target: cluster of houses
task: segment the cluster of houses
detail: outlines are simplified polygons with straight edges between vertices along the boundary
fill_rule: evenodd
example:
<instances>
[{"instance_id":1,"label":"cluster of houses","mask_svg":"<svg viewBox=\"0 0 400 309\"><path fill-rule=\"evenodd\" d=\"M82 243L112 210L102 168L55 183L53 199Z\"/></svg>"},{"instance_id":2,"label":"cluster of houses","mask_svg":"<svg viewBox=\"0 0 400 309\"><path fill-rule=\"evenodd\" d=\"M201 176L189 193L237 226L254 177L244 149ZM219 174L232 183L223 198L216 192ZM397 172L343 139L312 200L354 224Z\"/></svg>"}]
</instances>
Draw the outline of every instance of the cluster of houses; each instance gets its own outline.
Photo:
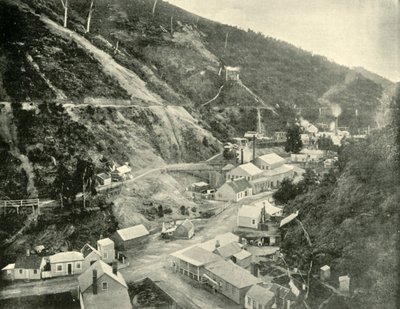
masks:
<instances>
[{"instance_id":1,"label":"cluster of houses","mask_svg":"<svg viewBox=\"0 0 400 309\"><path fill-rule=\"evenodd\" d=\"M48 256L41 256L37 254L33 254L29 248L25 255L18 256L15 263L5 266L2 270L2 275L5 280L36 280L81 274L97 261L100 260L108 264L114 262L117 256L115 250L122 251L127 250L138 246L146 241L150 232L141 224L131 227L118 230L109 238L101 239L97 241L97 248L92 247L90 244L85 244L80 251L71 251L61 252Z\"/></svg>"},{"instance_id":2,"label":"cluster of houses","mask_svg":"<svg viewBox=\"0 0 400 309\"><path fill-rule=\"evenodd\" d=\"M280 308L290 308L290 305L298 300L297 288L290 289L280 285L265 282L258 277L258 269L252 261L252 255L240 241L237 235L230 233L227 233L217 236L209 241L191 246L170 254L170 262L173 269L197 282L203 287L214 293L220 293L230 299L237 304L241 305L246 308L260 308L265 309L276 308L277 304L285 303Z\"/></svg>"},{"instance_id":3,"label":"cluster of houses","mask_svg":"<svg viewBox=\"0 0 400 309\"><path fill-rule=\"evenodd\" d=\"M242 150L241 164L236 167L230 164L222 168L225 175L226 182L215 192L215 200L226 201L232 201L236 202L246 197L250 196L279 187L283 179L287 178L291 179L298 175L299 171L294 166L287 164L285 159L274 153L267 154L257 157L253 156L252 162L245 162L250 159L246 156Z\"/></svg>"},{"instance_id":4,"label":"cluster of houses","mask_svg":"<svg viewBox=\"0 0 400 309\"><path fill-rule=\"evenodd\" d=\"M103 172L96 175L96 180L98 184L98 185L103 186L111 185L112 182L118 182L126 180L130 178L131 176L131 168L128 163L122 164L124 165L120 165L117 163L113 162L113 164L109 167L107 171L103 171Z\"/></svg>"}]
</instances>

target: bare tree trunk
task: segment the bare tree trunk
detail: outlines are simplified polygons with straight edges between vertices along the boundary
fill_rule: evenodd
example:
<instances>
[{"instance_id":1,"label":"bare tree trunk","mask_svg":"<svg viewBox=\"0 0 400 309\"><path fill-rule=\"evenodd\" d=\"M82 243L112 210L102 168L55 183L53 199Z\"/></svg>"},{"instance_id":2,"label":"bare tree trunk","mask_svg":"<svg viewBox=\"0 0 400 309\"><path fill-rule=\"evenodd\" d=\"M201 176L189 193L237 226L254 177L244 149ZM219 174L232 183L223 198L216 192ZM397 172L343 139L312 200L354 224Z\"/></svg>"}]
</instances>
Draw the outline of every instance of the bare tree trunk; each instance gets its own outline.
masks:
<instances>
[{"instance_id":1,"label":"bare tree trunk","mask_svg":"<svg viewBox=\"0 0 400 309\"><path fill-rule=\"evenodd\" d=\"M64 9L64 23L63 25L66 29L67 27L68 11L68 0L60 0Z\"/></svg>"},{"instance_id":2,"label":"bare tree trunk","mask_svg":"<svg viewBox=\"0 0 400 309\"><path fill-rule=\"evenodd\" d=\"M158 0L155 0L154 3L152 11L152 15L154 16L156 7Z\"/></svg>"},{"instance_id":3,"label":"bare tree trunk","mask_svg":"<svg viewBox=\"0 0 400 309\"><path fill-rule=\"evenodd\" d=\"M226 33L225 44L225 50L227 48L228 40L228 32Z\"/></svg>"},{"instance_id":4,"label":"bare tree trunk","mask_svg":"<svg viewBox=\"0 0 400 309\"><path fill-rule=\"evenodd\" d=\"M82 176L82 190L83 206L84 210L86 206L86 198L85 193L86 195L85 190L86 192L85 187L86 187L85 184L85 179L84 181L86 173L86 167Z\"/></svg>"},{"instance_id":5,"label":"bare tree trunk","mask_svg":"<svg viewBox=\"0 0 400 309\"><path fill-rule=\"evenodd\" d=\"M94 0L92 0L90 5L87 21L86 29L86 33L89 33L90 31L90 26L91 20L93 9Z\"/></svg>"}]
</instances>

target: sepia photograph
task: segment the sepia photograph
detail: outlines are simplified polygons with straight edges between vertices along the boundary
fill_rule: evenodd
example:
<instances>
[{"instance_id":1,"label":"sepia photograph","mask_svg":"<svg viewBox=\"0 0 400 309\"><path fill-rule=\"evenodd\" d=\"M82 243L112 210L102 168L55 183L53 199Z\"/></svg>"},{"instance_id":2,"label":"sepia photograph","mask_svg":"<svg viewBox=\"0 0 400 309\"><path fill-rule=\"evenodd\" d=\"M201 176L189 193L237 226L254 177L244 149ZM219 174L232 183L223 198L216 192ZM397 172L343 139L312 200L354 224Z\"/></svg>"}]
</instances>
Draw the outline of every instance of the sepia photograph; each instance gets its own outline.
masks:
<instances>
[{"instance_id":1,"label":"sepia photograph","mask_svg":"<svg viewBox=\"0 0 400 309\"><path fill-rule=\"evenodd\" d=\"M0 308L10 309L400 309L400 0L0 0Z\"/></svg>"}]
</instances>

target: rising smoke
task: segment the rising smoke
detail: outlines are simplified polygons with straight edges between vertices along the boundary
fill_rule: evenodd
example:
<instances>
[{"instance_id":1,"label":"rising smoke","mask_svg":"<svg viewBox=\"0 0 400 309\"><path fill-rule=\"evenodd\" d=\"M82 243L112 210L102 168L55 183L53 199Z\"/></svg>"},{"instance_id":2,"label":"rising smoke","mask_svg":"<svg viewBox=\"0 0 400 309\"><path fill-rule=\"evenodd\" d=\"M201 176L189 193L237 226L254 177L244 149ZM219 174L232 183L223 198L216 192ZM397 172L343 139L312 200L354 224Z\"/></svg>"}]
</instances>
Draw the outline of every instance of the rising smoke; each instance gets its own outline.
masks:
<instances>
[{"instance_id":1,"label":"rising smoke","mask_svg":"<svg viewBox=\"0 0 400 309\"><path fill-rule=\"evenodd\" d=\"M337 104L332 104L331 107L332 113L335 118L339 117L341 115L342 111L341 107Z\"/></svg>"}]
</instances>

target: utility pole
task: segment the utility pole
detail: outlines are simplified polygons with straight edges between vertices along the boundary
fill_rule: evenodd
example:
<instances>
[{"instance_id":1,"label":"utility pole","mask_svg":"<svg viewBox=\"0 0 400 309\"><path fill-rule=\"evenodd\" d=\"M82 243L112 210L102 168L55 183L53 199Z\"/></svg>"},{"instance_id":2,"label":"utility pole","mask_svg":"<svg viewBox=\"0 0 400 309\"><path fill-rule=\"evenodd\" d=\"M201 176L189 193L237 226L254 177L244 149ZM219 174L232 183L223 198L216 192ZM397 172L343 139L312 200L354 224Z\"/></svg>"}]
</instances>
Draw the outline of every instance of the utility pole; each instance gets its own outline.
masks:
<instances>
[{"instance_id":1,"label":"utility pole","mask_svg":"<svg viewBox=\"0 0 400 309\"><path fill-rule=\"evenodd\" d=\"M228 31L226 34L225 41L225 49L227 49L228 37L228 33L229 35Z\"/></svg>"}]
</instances>

